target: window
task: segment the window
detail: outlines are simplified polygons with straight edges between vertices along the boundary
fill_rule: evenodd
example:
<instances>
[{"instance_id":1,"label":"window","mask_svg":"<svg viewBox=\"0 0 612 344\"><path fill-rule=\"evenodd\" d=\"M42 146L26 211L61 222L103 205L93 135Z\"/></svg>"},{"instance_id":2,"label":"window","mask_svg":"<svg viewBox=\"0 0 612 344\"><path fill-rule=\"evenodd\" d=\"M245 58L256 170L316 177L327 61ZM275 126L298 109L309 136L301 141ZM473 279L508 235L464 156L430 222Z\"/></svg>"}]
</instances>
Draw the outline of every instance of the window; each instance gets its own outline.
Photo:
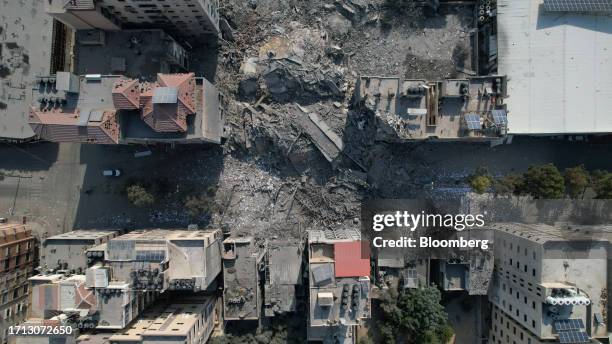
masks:
<instances>
[{"instance_id":1,"label":"window","mask_svg":"<svg viewBox=\"0 0 612 344\"><path fill-rule=\"evenodd\" d=\"M532 308L535 309L536 309L536 306L535 301L532 301Z\"/></svg>"},{"instance_id":2,"label":"window","mask_svg":"<svg viewBox=\"0 0 612 344\"><path fill-rule=\"evenodd\" d=\"M534 276L535 278L536 274L536 269L534 269L536 268L532 269L532 276Z\"/></svg>"},{"instance_id":3,"label":"window","mask_svg":"<svg viewBox=\"0 0 612 344\"><path fill-rule=\"evenodd\" d=\"M536 325L535 324L535 320L532 320L532 326L535 330Z\"/></svg>"}]
</instances>

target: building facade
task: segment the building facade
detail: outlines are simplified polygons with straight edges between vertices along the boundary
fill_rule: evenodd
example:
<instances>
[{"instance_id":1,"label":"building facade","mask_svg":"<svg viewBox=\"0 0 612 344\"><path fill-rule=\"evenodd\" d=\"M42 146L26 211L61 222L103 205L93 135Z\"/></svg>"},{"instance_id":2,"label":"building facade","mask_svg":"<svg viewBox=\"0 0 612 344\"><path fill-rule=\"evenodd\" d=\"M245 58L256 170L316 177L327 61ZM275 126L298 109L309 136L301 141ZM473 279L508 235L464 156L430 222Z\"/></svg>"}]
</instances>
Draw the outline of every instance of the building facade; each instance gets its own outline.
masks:
<instances>
[{"instance_id":1,"label":"building facade","mask_svg":"<svg viewBox=\"0 0 612 344\"><path fill-rule=\"evenodd\" d=\"M8 342L8 327L22 322L25 318L28 307L28 295L29 291L28 282L28 278L32 276L34 272L34 268L37 261L37 248L36 241L29 226L21 224L2 224L0 227L0 286L1 290L0 317L0 338L2 343Z\"/></svg>"},{"instance_id":2,"label":"building facade","mask_svg":"<svg viewBox=\"0 0 612 344\"><path fill-rule=\"evenodd\" d=\"M53 0L48 2L46 12L51 16L76 30L89 29L116 30L134 28L161 28L176 37L187 39L198 39L207 34L219 35L219 25L218 0L178 0L168 1L110 0Z\"/></svg>"},{"instance_id":3,"label":"building facade","mask_svg":"<svg viewBox=\"0 0 612 344\"><path fill-rule=\"evenodd\" d=\"M490 343L508 343L529 344L553 342L570 343L586 343L593 339L608 339L608 307L610 274L609 253L609 243L610 233L604 228L576 229L563 229L544 225L498 224L495 229L495 270L489 297L492 307L491 319L492 323L489 336Z\"/></svg>"},{"instance_id":4,"label":"building facade","mask_svg":"<svg viewBox=\"0 0 612 344\"><path fill-rule=\"evenodd\" d=\"M309 299L308 340L326 343L354 343L356 339L356 328L365 319L370 318L371 306L370 261L369 257L362 257L362 244L359 232L350 230L333 232L313 230L308 233Z\"/></svg>"}]
</instances>

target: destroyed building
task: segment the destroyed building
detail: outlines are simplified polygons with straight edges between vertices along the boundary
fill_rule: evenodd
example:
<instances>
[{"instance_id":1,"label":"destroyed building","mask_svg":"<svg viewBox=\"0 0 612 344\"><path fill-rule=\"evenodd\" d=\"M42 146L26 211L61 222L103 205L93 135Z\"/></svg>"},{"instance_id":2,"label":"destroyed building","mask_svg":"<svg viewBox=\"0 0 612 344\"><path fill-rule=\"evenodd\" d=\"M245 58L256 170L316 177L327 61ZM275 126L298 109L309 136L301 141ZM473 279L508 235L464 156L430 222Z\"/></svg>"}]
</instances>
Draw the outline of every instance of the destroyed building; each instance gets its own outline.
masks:
<instances>
[{"instance_id":1,"label":"destroyed building","mask_svg":"<svg viewBox=\"0 0 612 344\"><path fill-rule=\"evenodd\" d=\"M60 234L44 239L41 246L41 265L44 271L58 271L56 270L79 272L83 273L89 264L89 261L85 255L87 249L106 242L110 239L119 235L121 231L111 230L76 230L69 232Z\"/></svg>"},{"instance_id":2,"label":"destroyed building","mask_svg":"<svg viewBox=\"0 0 612 344\"><path fill-rule=\"evenodd\" d=\"M376 121L376 139L381 141L396 142L425 139L456 140L489 140L503 137L507 130L507 111L503 102L506 95L506 78L502 76L491 76L471 77L464 79L449 79L438 81L416 80L392 77L361 76L357 81L354 97L355 105L372 113Z\"/></svg>"},{"instance_id":3,"label":"destroyed building","mask_svg":"<svg viewBox=\"0 0 612 344\"><path fill-rule=\"evenodd\" d=\"M75 142L99 144L162 143L220 143L224 133L224 106L223 97L212 84L203 78L196 78L193 73L181 74L158 74L157 81L152 83L144 82L119 76L97 74L80 76L65 72L59 72L53 76L39 78L34 90L36 102L30 107L29 124L40 139L56 142Z\"/></svg>"},{"instance_id":4,"label":"destroyed building","mask_svg":"<svg viewBox=\"0 0 612 344\"><path fill-rule=\"evenodd\" d=\"M495 224L495 272L489 297L492 307L489 343L590 343L592 339L607 341L609 324L610 274L610 242L612 231L608 226L595 226L579 227L508 223Z\"/></svg>"},{"instance_id":5,"label":"destroyed building","mask_svg":"<svg viewBox=\"0 0 612 344\"><path fill-rule=\"evenodd\" d=\"M171 5L164 3L143 3L137 0L51 0L46 3L45 11L49 15L75 30L98 29L111 31L116 30L135 28L161 28L176 36L186 39L197 39L208 34L219 35L219 25L218 0L200 0L196 1L186 0L173 1Z\"/></svg>"},{"instance_id":6,"label":"destroyed building","mask_svg":"<svg viewBox=\"0 0 612 344\"><path fill-rule=\"evenodd\" d=\"M309 298L308 340L326 343L354 343L356 336L356 328L363 320L370 317L371 308L370 261L368 252L367 257L363 257L361 237L359 232L352 230L345 230L327 231L313 230L308 233Z\"/></svg>"},{"instance_id":7,"label":"destroyed building","mask_svg":"<svg viewBox=\"0 0 612 344\"><path fill-rule=\"evenodd\" d=\"M269 244L265 257L265 264L264 305L264 314L268 317L272 317L276 315L295 311L298 303L298 288L302 286L303 254L304 248L302 244L279 242L274 242Z\"/></svg>"},{"instance_id":8,"label":"destroyed building","mask_svg":"<svg viewBox=\"0 0 612 344\"><path fill-rule=\"evenodd\" d=\"M227 321L238 320L259 320L263 301L261 280L263 269L263 260L265 252L255 241L253 237L229 237L223 241L223 275L224 283L223 296L224 318Z\"/></svg>"}]
</instances>

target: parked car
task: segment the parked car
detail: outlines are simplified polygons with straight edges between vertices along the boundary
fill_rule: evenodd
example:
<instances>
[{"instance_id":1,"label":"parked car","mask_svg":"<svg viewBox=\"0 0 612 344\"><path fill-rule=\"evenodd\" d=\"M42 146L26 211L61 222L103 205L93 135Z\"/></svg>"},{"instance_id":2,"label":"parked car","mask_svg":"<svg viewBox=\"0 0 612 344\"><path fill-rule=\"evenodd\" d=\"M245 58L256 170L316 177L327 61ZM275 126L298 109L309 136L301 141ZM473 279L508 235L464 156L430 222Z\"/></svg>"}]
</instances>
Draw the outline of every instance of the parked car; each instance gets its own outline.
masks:
<instances>
[{"instance_id":1,"label":"parked car","mask_svg":"<svg viewBox=\"0 0 612 344\"><path fill-rule=\"evenodd\" d=\"M120 169L108 169L103 171L103 176L108 177L117 177L121 176L122 172Z\"/></svg>"}]
</instances>

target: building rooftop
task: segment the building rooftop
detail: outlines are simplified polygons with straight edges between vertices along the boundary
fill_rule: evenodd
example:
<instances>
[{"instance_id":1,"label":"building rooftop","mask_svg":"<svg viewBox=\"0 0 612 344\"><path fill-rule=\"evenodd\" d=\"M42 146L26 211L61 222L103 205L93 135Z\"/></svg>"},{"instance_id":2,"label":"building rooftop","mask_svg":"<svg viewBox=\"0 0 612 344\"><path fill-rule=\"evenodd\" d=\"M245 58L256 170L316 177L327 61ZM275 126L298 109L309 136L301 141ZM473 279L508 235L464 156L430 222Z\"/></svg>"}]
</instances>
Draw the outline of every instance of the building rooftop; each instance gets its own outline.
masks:
<instances>
[{"instance_id":1,"label":"building rooftop","mask_svg":"<svg viewBox=\"0 0 612 344\"><path fill-rule=\"evenodd\" d=\"M348 229L340 229L336 230L310 230L308 233L308 239L309 243L332 243L344 241L352 241L361 240L361 235L358 230Z\"/></svg>"},{"instance_id":2,"label":"building rooftop","mask_svg":"<svg viewBox=\"0 0 612 344\"><path fill-rule=\"evenodd\" d=\"M68 232L46 238L45 241L60 240L93 240L116 236L120 232L117 230L76 230L74 231Z\"/></svg>"},{"instance_id":3,"label":"building rooftop","mask_svg":"<svg viewBox=\"0 0 612 344\"><path fill-rule=\"evenodd\" d=\"M188 70L187 52L170 36L162 30L156 29L149 30L124 30L118 31L80 30L76 32L76 44L75 49L77 74L100 74L104 75L121 74L131 78L143 78L149 81L154 81L158 72L165 73L171 73L184 72Z\"/></svg>"},{"instance_id":4,"label":"building rooftop","mask_svg":"<svg viewBox=\"0 0 612 344\"><path fill-rule=\"evenodd\" d=\"M111 342L118 341L143 340L142 337L149 336L188 336L198 322L200 317L204 312L207 303L199 302L164 304L159 304L146 310L140 315L139 319L134 322L125 330L122 333L113 335L110 339Z\"/></svg>"},{"instance_id":5,"label":"building rooftop","mask_svg":"<svg viewBox=\"0 0 612 344\"><path fill-rule=\"evenodd\" d=\"M377 122L376 139L386 141L397 141L432 138L448 139L469 138L475 139L501 136L505 134L506 124L505 110L503 104L505 78L500 76L474 77L463 79L448 79L436 81L406 79L395 77L362 76L359 80L356 89L357 95L356 99L362 105L374 112Z\"/></svg>"},{"instance_id":6,"label":"building rooftop","mask_svg":"<svg viewBox=\"0 0 612 344\"><path fill-rule=\"evenodd\" d=\"M9 75L0 77L0 138L13 139L27 139L34 136L34 132L28 124L28 107L32 102L32 95L29 91L36 75L47 75L50 71L50 56L52 40L53 22L44 11L44 1L29 1L19 5L2 5L2 15L7 19L2 26L3 30L0 34L0 43L2 47L0 55L0 64L9 66Z\"/></svg>"},{"instance_id":7,"label":"building rooftop","mask_svg":"<svg viewBox=\"0 0 612 344\"><path fill-rule=\"evenodd\" d=\"M508 77L507 91L508 97L505 101L509 111L508 132L516 134L557 134L612 133L612 117L608 111L612 106L612 16L572 12L548 12L543 5L543 0L499 0L497 4L498 72Z\"/></svg>"},{"instance_id":8,"label":"building rooftop","mask_svg":"<svg viewBox=\"0 0 612 344\"><path fill-rule=\"evenodd\" d=\"M334 244L335 276L338 277L347 277L370 276L370 262L369 258L362 259L362 241L354 241L352 242L339 242Z\"/></svg>"},{"instance_id":9,"label":"building rooftop","mask_svg":"<svg viewBox=\"0 0 612 344\"><path fill-rule=\"evenodd\" d=\"M572 242L581 241L603 241L607 242L612 241L612 226L569 226L563 225L553 226L542 224L503 223L497 223L492 226L492 229L522 237L531 241L542 244L549 242L572 241Z\"/></svg>"},{"instance_id":10,"label":"building rooftop","mask_svg":"<svg viewBox=\"0 0 612 344\"><path fill-rule=\"evenodd\" d=\"M21 224L14 224L8 223L10 224L0 224L0 245L12 242L13 241L26 239L33 238L31 230L28 226Z\"/></svg>"},{"instance_id":11,"label":"building rooftop","mask_svg":"<svg viewBox=\"0 0 612 344\"><path fill-rule=\"evenodd\" d=\"M220 143L224 128L222 107L219 93L213 85L204 79L196 79L193 73L179 74L158 74L158 81L154 83L142 82L116 75L103 75L95 74L79 76L64 72L58 72L55 76L41 77L33 93L36 100L30 110L30 125L40 138L56 142L74 142L108 144L127 143L171 142L195 143L202 142Z\"/></svg>"}]
</instances>

